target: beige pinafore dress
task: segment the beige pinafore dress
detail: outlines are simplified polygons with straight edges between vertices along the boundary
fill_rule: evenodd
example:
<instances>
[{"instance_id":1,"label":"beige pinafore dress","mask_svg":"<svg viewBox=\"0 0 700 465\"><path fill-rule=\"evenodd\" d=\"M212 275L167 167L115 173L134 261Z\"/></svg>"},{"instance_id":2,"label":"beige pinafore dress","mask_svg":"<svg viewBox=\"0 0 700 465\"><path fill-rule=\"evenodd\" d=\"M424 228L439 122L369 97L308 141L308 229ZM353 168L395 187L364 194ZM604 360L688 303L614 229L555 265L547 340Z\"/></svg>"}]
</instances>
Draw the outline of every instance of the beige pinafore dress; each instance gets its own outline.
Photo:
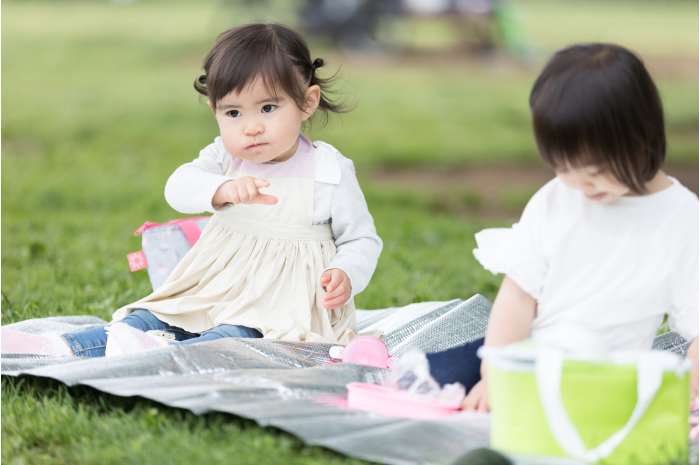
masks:
<instances>
[{"instance_id":1,"label":"beige pinafore dress","mask_svg":"<svg viewBox=\"0 0 700 465\"><path fill-rule=\"evenodd\" d=\"M200 238L180 262L161 286L145 298L118 309L113 316L115 321L137 308L149 309L159 320L197 334L221 324L241 325L259 330L265 338L293 341L345 343L354 335L355 313L352 299L341 309L327 310L322 305L323 290L320 284L321 275L337 252L329 224L313 225L315 166L314 156L324 156L303 139L299 150L289 160L272 164L258 164L233 158L225 175L233 178L252 176L267 179L271 185L263 191L279 198L276 205L238 204L219 210L211 217Z\"/></svg>"}]
</instances>

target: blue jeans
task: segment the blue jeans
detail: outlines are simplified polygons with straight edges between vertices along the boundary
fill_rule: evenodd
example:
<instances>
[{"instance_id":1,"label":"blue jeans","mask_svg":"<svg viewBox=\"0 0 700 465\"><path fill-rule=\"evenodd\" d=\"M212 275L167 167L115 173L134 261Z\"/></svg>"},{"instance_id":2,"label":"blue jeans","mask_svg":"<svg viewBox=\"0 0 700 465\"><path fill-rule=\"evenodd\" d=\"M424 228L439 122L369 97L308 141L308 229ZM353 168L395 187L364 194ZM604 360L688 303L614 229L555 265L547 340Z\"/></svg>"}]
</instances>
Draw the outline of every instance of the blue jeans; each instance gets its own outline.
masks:
<instances>
[{"instance_id":1,"label":"blue jeans","mask_svg":"<svg viewBox=\"0 0 700 465\"><path fill-rule=\"evenodd\" d=\"M159 330L173 334L177 342L183 344L189 344L229 337L259 338L263 336L258 330L244 326L223 324L200 333L192 333L181 328L169 325L155 317L151 312L145 309L136 309L127 315L121 322L142 331ZM99 357L104 356L107 339L106 326L98 326L67 333L62 335L75 355L79 357Z\"/></svg>"}]
</instances>

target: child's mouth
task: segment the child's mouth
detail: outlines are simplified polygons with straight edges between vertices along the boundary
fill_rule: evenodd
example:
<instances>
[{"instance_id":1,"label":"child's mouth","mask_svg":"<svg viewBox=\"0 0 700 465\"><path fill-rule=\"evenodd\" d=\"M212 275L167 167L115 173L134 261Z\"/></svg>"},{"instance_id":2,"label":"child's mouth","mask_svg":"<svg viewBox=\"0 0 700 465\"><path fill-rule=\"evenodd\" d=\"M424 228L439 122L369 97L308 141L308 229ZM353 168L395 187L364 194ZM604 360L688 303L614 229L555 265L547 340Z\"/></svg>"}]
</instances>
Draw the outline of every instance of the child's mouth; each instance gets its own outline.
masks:
<instances>
[{"instance_id":1,"label":"child's mouth","mask_svg":"<svg viewBox=\"0 0 700 465\"><path fill-rule=\"evenodd\" d=\"M245 147L246 150L249 150L262 147L263 146L267 145L267 143L253 143L255 144L251 144Z\"/></svg>"}]
</instances>

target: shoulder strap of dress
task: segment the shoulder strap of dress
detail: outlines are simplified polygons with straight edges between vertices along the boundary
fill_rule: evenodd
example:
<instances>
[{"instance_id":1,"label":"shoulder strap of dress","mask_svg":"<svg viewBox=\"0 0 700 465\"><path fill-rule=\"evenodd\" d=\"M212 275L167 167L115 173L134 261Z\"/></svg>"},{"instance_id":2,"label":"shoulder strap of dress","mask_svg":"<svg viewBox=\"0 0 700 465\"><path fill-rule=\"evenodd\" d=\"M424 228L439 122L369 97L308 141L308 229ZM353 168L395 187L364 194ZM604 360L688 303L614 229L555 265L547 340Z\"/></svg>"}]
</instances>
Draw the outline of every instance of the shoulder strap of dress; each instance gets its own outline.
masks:
<instances>
[{"instance_id":1,"label":"shoulder strap of dress","mask_svg":"<svg viewBox=\"0 0 700 465\"><path fill-rule=\"evenodd\" d=\"M341 177L340 152L329 144L319 141L315 141L314 146L315 181L336 185L340 183Z\"/></svg>"}]
</instances>

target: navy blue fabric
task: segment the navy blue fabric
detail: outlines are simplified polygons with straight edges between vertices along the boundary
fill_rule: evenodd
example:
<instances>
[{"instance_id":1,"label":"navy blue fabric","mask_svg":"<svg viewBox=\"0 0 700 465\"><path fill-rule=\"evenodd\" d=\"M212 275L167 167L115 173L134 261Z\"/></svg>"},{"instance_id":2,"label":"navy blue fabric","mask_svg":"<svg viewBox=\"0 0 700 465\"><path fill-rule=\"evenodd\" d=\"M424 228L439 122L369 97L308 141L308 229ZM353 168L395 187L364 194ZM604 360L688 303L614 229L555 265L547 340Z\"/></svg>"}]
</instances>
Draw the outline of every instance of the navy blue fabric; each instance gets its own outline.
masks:
<instances>
[{"instance_id":1,"label":"navy blue fabric","mask_svg":"<svg viewBox=\"0 0 700 465\"><path fill-rule=\"evenodd\" d=\"M484 339L482 338L469 343L440 352L431 353L427 354L431 375L441 386L452 383L459 382L466 388L467 392L481 379L480 369L481 365L481 360L477 355L477 350L484 344Z\"/></svg>"}]
</instances>

